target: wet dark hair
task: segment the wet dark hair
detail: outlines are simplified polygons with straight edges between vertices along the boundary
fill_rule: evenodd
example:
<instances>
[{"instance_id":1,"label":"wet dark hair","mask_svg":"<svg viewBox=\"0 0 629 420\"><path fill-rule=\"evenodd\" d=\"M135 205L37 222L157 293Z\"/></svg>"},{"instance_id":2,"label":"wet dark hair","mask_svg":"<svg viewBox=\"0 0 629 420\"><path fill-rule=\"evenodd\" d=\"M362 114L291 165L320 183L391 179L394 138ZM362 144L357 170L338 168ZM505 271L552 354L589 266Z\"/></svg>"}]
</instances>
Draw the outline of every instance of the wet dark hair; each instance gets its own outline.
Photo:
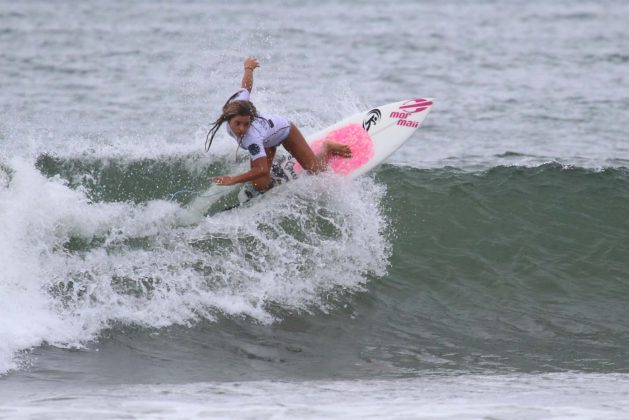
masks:
<instances>
[{"instance_id":1,"label":"wet dark hair","mask_svg":"<svg viewBox=\"0 0 629 420\"><path fill-rule=\"evenodd\" d=\"M221 126L225 122L227 122L236 116L250 116L252 123L255 118L259 118L256 107L249 100L232 100L239 93L235 93L224 105L221 114L212 125L206 137L205 147L206 153L211 146L213 139Z\"/></svg>"}]
</instances>

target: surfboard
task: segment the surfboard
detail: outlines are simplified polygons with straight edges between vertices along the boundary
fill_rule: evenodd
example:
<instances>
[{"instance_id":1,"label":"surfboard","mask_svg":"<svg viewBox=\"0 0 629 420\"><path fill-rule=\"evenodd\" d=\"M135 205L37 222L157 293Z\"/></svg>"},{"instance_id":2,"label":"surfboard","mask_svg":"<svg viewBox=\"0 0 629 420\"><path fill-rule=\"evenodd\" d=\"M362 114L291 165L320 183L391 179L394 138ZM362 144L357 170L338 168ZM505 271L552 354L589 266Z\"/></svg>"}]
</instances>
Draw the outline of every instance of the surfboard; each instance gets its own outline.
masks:
<instances>
[{"instance_id":1,"label":"surfboard","mask_svg":"<svg viewBox=\"0 0 629 420\"><path fill-rule=\"evenodd\" d=\"M423 123L433 105L433 98L412 98L373 108L367 111L358 113L343 120L308 137L307 141L315 153L319 151L324 141L332 141L348 145L352 151L352 158L332 157L328 163L328 169L338 174L352 178L358 177L368 172L383 162L406 142ZM295 179L302 174L303 170L297 161L291 156L276 156L271 172L276 185ZM246 202L259 195L251 186L247 186L239 192L238 198L241 203Z\"/></svg>"}]
</instances>

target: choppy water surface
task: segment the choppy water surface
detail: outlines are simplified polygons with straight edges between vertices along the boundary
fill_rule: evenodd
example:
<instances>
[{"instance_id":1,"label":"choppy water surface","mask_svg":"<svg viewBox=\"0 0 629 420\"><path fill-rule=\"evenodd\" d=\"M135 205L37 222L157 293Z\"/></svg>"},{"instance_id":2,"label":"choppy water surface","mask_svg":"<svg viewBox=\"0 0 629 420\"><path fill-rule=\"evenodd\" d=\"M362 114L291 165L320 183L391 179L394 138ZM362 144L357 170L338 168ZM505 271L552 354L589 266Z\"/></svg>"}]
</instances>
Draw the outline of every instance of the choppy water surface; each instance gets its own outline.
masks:
<instances>
[{"instance_id":1,"label":"choppy water surface","mask_svg":"<svg viewBox=\"0 0 629 420\"><path fill-rule=\"evenodd\" d=\"M451 2L438 3L317 2L288 5L272 2L256 7L247 4L74 2L0 2L0 278L0 418L78 418L255 417L469 417L532 418L547 417L624 418L627 408L616 397L627 393L629 326L625 313L629 296L629 142L629 58L627 54L629 7L623 2ZM404 147L370 175L352 182L326 175L299 180L249 206L222 212L236 202L236 190L209 186L210 176L238 171L247 166L243 156L234 162L235 144L222 132L209 155L202 150L206 131L226 97L239 85L243 57L259 56L253 98L261 111L286 115L309 134L357 111L410 96L435 97L436 105L425 124Z\"/></svg>"}]
</instances>

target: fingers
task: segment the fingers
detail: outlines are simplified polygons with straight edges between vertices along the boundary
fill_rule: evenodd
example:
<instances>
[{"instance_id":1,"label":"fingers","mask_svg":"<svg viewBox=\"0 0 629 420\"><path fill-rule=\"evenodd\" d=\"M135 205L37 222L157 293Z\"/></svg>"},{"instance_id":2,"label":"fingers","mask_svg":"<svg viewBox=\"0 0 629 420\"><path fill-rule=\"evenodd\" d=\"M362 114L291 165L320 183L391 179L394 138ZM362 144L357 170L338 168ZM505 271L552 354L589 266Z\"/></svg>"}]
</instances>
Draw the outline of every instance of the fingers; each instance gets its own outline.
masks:
<instances>
[{"instance_id":1,"label":"fingers","mask_svg":"<svg viewBox=\"0 0 629 420\"><path fill-rule=\"evenodd\" d=\"M253 69L259 67L259 63L257 59L254 57L247 57L244 62L244 67L247 68L251 68Z\"/></svg>"},{"instance_id":2,"label":"fingers","mask_svg":"<svg viewBox=\"0 0 629 420\"><path fill-rule=\"evenodd\" d=\"M227 179L225 179L229 177L217 176L219 177L214 177L212 178L212 182L217 185L228 185L227 183Z\"/></svg>"}]
</instances>

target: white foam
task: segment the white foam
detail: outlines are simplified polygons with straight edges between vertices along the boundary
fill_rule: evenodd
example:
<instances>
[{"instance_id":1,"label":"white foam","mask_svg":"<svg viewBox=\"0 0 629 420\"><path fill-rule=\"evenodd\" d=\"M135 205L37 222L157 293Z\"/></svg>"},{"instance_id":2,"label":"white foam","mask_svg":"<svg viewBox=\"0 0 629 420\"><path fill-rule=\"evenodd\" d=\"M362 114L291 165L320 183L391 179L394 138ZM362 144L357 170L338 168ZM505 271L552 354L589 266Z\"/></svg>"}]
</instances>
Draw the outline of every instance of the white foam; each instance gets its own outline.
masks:
<instances>
[{"instance_id":1,"label":"white foam","mask_svg":"<svg viewBox=\"0 0 629 420\"><path fill-rule=\"evenodd\" d=\"M4 232L0 242L2 272L0 306L0 373L16 368L18 352L46 343L61 346L80 346L97 337L101 330L115 323L132 324L157 328L175 324L188 324L202 318L212 320L219 313L231 316L247 316L261 323L275 322L276 317L268 307L272 303L293 311L326 310L322 297L341 287L347 290L360 289L370 274L384 275L390 246L385 235L386 222L378 209L384 190L368 178L353 182L332 176L306 177L266 195L251 205L207 217L189 218L190 211L170 202L158 200L143 204L123 203L92 203L82 190L72 190L60 177L46 178L27 161L15 159L10 162L12 174L0 191L0 229Z\"/></svg>"},{"instance_id":2,"label":"white foam","mask_svg":"<svg viewBox=\"0 0 629 420\"><path fill-rule=\"evenodd\" d=\"M15 418L38 418L51 419L72 417L79 418L180 418L184 419L211 418L248 419L256 418L345 419L478 419L482 418L525 419L549 418L554 419L625 419L629 411L629 402L621 397L629 392L629 376L621 374L593 374L566 373L562 374L458 375L433 375L409 379L336 381L265 381L222 383L202 383L179 385L127 385L47 392L43 395L29 394L26 398L9 394L0 412Z\"/></svg>"},{"instance_id":3,"label":"white foam","mask_svg":"<svg viewBox=\"0 0 629 420\"><path fill-rule=\"evenodd\" d=\"M55 243L50 241L51 237L62 237L72 230L85 230L88 234L99 227L87 224L67 223L77 217L78 206L85 205L86 201L81 193L67 189L59 179L46 180L26 162L14 161L12 178L7 188L0 189L0 229L3 233L0 239L1 292L0 297L2 313L0 327L0 373L16 366L12 356L15 351L38 345L45 341L53 343L64 342L68 344L76 343L71 319L64 319L55 309L45 287L49 281L46 264L54 250Z\"/></svg>"}]
</instances>

